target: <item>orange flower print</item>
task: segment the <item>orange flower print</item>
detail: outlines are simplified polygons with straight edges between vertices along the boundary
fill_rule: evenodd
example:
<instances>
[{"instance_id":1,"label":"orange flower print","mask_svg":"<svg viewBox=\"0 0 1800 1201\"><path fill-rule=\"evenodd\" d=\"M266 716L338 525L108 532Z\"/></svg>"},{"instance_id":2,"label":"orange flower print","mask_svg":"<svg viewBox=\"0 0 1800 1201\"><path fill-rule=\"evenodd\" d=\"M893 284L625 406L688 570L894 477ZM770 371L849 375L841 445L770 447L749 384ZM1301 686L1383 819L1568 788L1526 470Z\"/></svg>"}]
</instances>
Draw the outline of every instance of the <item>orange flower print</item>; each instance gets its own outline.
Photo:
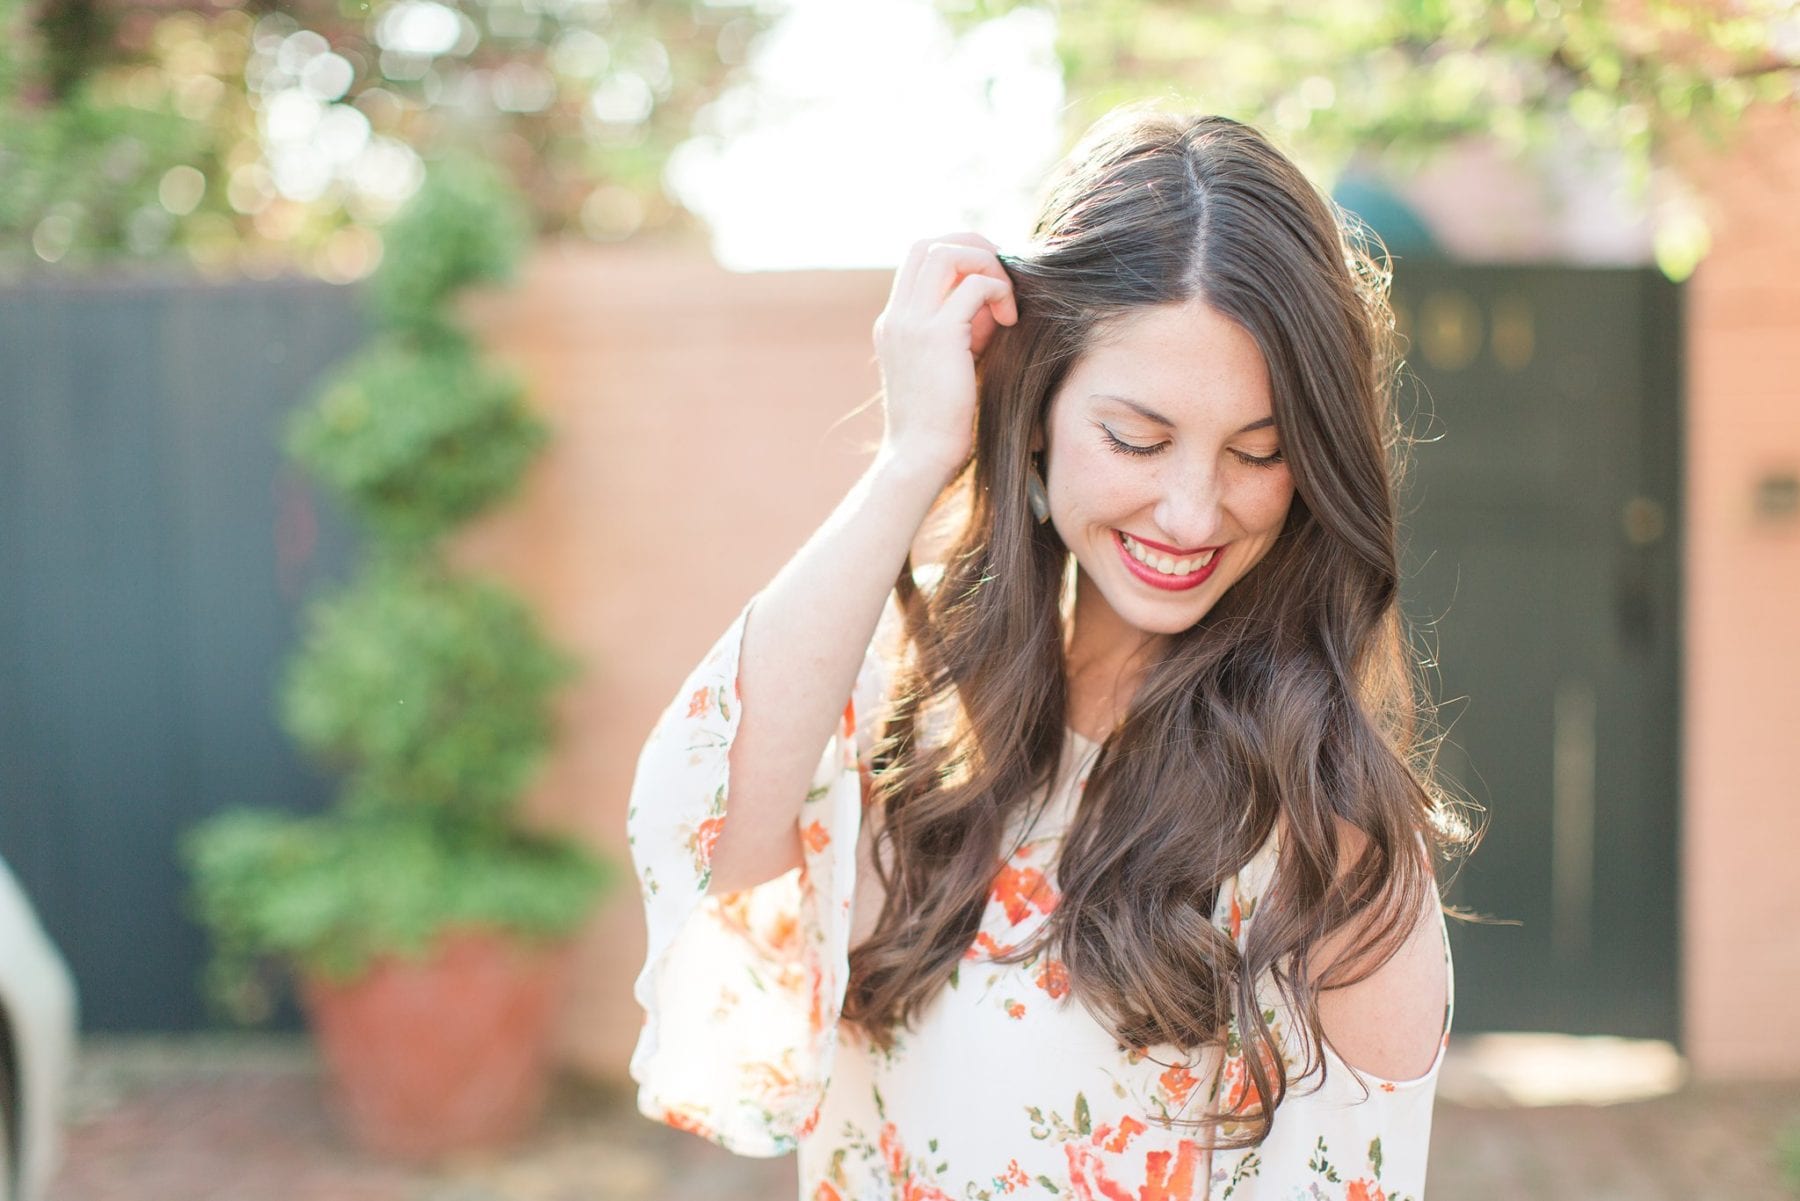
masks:
<instances>
[{"instance_id":1,"label":"orange flower print","mask_svg":"<svg viewBox=\"0 0 1800 1201\"><path fill-rule=\"evenodd\" d=\"M810 1201L842 1201L841 1193L830 1183L826 1181L820 1181Z\"/></svg>"},{"instance_id":2,"label":"orange flower print","mask_svg":"<svg viewBox=\"0 0 1800 1201\"><path fill-rule=\"evenodd\" d=\"M1035 982L1053 999L1059 999L1069 992L1069 978L1066 966L1060 961L1046 957Z\"/></svg>"},{"instance_id":3,"label":"orange flower print","mask_svg":"<svg viewBox=\"0 0 1800 1201\"><path fill-rule=\"evenodd\" d=\"M1009 865L1000 870L993 885L992 898L1004 906L1008 919L1014 926L1024 921L1033 906L1046 915L1053 910L1058 899L1040 871L1033 867L1016 868Z\"/></svg>"},{"instance_id":4,"label":"orange flower print","mask_svg":"<svg viewBox=\"0 0 1800 1201\"><path fill-rule=\"evenodd\" d=\"M1192 1139L1181 1139L1173 1155L1168 1149L1145 1151L1143 1160L1145 1185L1134 1193L1111 1175L1108 1160L1128 1156L1131 1139L1147 1128L1128 1116L1115 1134L1111 1125L1096 1126L1090 1143L1065 1142L1073 1201L1193 1201L1202 1148Z\"/></svg>"},{"instance_id":5,"label":"orange flower print","mask_svg":"<svg viewBox=\"0 0 1800 1201\"><path fill-rule=\"evenodd\" d=\"M1226 1061L1223 1070L1226 1093L1223 1104L1223 1113L1253 1112L1260 1104L1260 1095L1254 1082L1249 1075L1246 1062L1242 1057L1232 1057Z\"/></svg>"},{"instance_id":6,"label":"orange flower print","mask_svg":"<svg viewBox=\"0 0 1800 1201\"><path fill-rule=\"evenodd\" d=\"M785 1108L800 1091L800 1083L793 1073L771 1062L762 1061L744 1064L742 1080L746 1091L757 1097L763 1106L772 1110Z\"/></svg>"},{"instance_id":7,"label":"orange flower print","mask_svg":"<svg viewBox=\"0 0 1800 1201\"><path fill-rule=\"evenodd\" d=\"M903 1201L954 1201L950 1196L934 1186L926 1184L909 1175L904 1183Z\"/></svg>"},{"instance_id":8,"label":"orange flower print","mask_svg":"<svg viewBox=\"0 0 1800 1201\"><path fill-rule=\"evenodd\" d=\"M690 697L686 717L691 718L704 716L709 710L711 699L711 689L704 686L696 689Z\"/></svg>"},{"instance_id":9,"label":"orange flower print","mask_svg":"<svg viewBox=\"0 0 1800 1201\"><path fill-rule=\"evenodd\" d=\"M825 1020L822 991L823 987L823 973L815 963L808 962L808 970L810 999L808 1017L809 1029L815 1036L824 1030Z\"/></svg>"},{"instance_id":10,"label":"orange flower print","mask_svg":"<svg viewBox=\"0 0 1800 1201\"><path fill-rule=\"evenodd\" d=\"M879 1145L890 1174L896 1181L906 1172L905 1152L899 1138L895 1123L887 1122L882 1127L879 1137Z\"/></svg>"},{"instance_id":11,"label":"orange flower print","mask_svg":"<svg viewBox=\"0 0 1800 1201\"><path fill-rule=\"evenodd\" d=\"M777 957L790 960L798 957L801 950L801 940L802 930L796 914L788 910L781 910L774 914L757 933L763 945Z\"/></svg>"},{"instance_id":12,"label":"orange flower print","mask_svg":"<svg viewBox=\"0 0 1800 1201\"><path fill-rule=\"evenodd\" d=\"M750 889L727 893L716 902L715 913L722 927L741 937L755 948L759 954L775 963L786 965L798 965L804 948L804 932L797 913L788 909L772 909L766 912L752 912ZM791 983L797 988L800 979L796 976Z\"/></svg>"},{"instance_id":13,"label":"orange flower print","mask_svg":"<svg viewBox=\"0 0 1800 1201\"><path fill-rule=\"evenodd\" d=\"M1378 1183L1363 1178L1350 1182L1346 1195L1346 1201L1386 1201L1384 1192Z\"/></svg>"},{"instance_id":14,"label":"orange flower print","mask_svg":"<svg viewBox=\"0 0 1800 1201\"><path fill-rule=\"evenodd\" d=\"M723 828L725 817L721 815L704 819L696 829L695 846L695 856L702 869L710 865L714 848Z\"/></svg>"},{"instance_id":15,"label":"orange flower print","mask_svg":"<svg viewBox=\"0 0 1800 1201\"><path fill-rule=\"evenodd\" d=\"M1170 1103L1178 1108L1184 1104L1198 1081L1189 1071L1186 1065L1174 1065L1159 1075L1159 1082Z\"/></svg>"},{"instance_id":16,"label":"orange flower print","mask_svg":"<svg viewBox=\"0 0 1800 1201\"><path fill-rule=\"evenodd\" d=\"M963 954L966 960L978 960L984 951L988 956L993 957L1009 953L1014 948L1010 945L998 943L989 933L983 931L978 934L968 950Z\"/></svg>"},{"instance_id":17,"label":"orange flower print","mask_svg":"<svg viewBox=\"0 0 1800 1201\"><path fill-rule=\"evenodd\" d=\"M842 715L841 724L841 733L848 738L854 738L856 730L856 721L853 697L846 705Z\"/></svg>"},{"instance_id":18,"label":"orange flower print","mask_svg":"<svg viewBox=\"0 0 1800 1201\"><path fill-rule=\"evenodd\" d=\"M804 1121L796 1128L795 1135L796 1139L805 1139L815 1130L823 1108L822 1103L815 1106Z\"/></svg>"},{"instance_id":19,"label":"orange flower print","mask_svg":"<svg viewBox=\"0 0 1800 1201\"><path fill-rule=\"evenodd\" d=\"M815 820L802 831L803 840L809 849L816 853L821 851L830 844L831 840L829 832L820 822Z\"/></svg>"},{"instance_id":20,"label":"orange flower print","mask_svg":"<svg viewBox=\"0 0 1800 1201\"><path fill-rule=\"evenodd\" d=\"M1125 1150L1133 1137L1147 1129L1144 1123L1127 1114L1121 1121L1118 1132L1104 1144L1107 1150L1117 1152Z\"/></svg>"},{"instance_id":21,"label":"orange flower print","mask_svg":"<svg viewBox=\"0 0 1800 1201\"><path fill-rule=\"evenodd\" d=\"M1026 1013L1026 1008L1024 1004L1017 1001L1009 1000L1006 1004L1006 1011L1009 1017L1016 1019L1022 1019Z\"/></svg>"},{"instance_id":22,"label":"orange flower print","mask_svg":"<svg viewBox=\"0 0 1800 1201\"><path fill-rule=\"evenodd\" d=\"M1262 1105L1262 1100L1243 1054L1227 1057L1222 1070L1226 1091L1223 1108L1225 1113L1259 1113ZM1265 1045L1257 1043L1258 1053L1273 1083L1276 1074L1284 1070L1284 1066L1272 1058Z\"/></svg>"},{"instance_id":23,"label":"orange flower print","mask_svg":"<svg viewBox=\"0 0 1800 1201\"><path fill-rule=\"evenodd\" d=\"M892 1181L897 1190L895 1195L902 1201L954 1201L945 1192L918 1179L912 1171L907 1153L892 1122L886 1122L880 1132L879 1145Z\"/></svg>"},{"instance_id":24,"label":"orange flower print","mask_svg":"<svg viewBox=\"0 0 1800 1201\"><path fill-rule=\"evenodd\" d=\"M1242 915L1237 894L1234 888L1229 911L1230 935L1235 942L1239 937L1242 923Z\"/></svg>"},{"instance_id":25,"label":"orange flower print","mask_svg":"<svg viewBox=\"0 0 1800 1201\"><path fill-rule=\"evenodd\" d=\"M1027 1186L1030 1182L1030 1177L1014 1157L1009 1163L1007 1169L1001 1176L996 1178L995 1185L1001 1192L1012 1192L1014 1189Z\"/></svg>"},{"instance_id":26,"label":"orange flower print","mask_svg":"<svg viewBox=\"0 0 1800 1201\"><path fill-rule=\"evenodd\" d=\"M689 1112L674 1110L665 1110L661 1121L676 1130L695 1134L708 1139L713 1137L710 1127L699 1116Z\"/></svg>"}]
</instances>

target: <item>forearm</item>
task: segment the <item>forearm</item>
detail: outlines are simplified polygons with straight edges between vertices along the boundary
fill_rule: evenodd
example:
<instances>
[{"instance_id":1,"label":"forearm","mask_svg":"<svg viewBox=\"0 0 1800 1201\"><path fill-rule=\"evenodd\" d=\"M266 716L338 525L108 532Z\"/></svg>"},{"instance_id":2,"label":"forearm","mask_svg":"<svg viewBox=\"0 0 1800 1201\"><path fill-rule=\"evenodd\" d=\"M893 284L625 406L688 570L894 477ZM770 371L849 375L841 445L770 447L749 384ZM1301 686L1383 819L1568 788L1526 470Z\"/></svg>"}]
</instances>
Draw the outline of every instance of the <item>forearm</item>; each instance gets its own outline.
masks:
<instances>
[{"instance_id":1,"label":"forearm","mask_svg":"<svg viewBox=\"0 0 1800 1201\"><path fill-rule=\"evenodd\" d=\"M711 893L727 892L761 883L800 863L798 817L821 753L838 725L889 594L919 528L943 483L942 473L886 452L879 454L825 522L755 598L744 629L737 680L741 714L729 755L730 776L727 820L713 848Z\"/></svg>"}]
</instances>

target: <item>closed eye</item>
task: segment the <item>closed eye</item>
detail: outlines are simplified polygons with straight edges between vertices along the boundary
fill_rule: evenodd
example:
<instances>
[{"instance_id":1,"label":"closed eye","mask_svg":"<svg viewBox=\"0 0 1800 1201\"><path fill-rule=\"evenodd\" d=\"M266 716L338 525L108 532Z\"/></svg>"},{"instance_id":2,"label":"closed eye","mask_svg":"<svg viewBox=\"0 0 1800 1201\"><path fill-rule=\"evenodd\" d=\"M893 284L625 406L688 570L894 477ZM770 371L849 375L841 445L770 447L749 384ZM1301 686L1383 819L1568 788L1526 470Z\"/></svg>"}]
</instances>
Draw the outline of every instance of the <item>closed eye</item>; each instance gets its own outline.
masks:
<instances>
[{"instance_id":1,"label":"closed eye","mask_svg":"<svg viewBox=\"0 0 1800 1201\"><path fill-rule=\"evenodd\" d=\"M1147 456L1159 453L1168 443L1161 443L1145 446L1120 440L1104 423L1099 424L1111 448L1120 453L1136 456ZM1276 467L1285 461L1284 451L1278 449L1267 456L1257 456L1233 449L1232 454L1247 465L1268 469Z\"/></svg>"},{"instance_id":2,"label":"closed eye","mask_svg":"<svg viewBox=\"0 0 1800 1201\"><path fill-rule=\"evenodd\" d=\"M1116 436L1106 425L1099 424L1112 448L1119 452L1132 455L1151 455L1160 451L1165 444L1161 443L1148 446L1143 446L1123 441Z\"/></svg>"}]
</instances>

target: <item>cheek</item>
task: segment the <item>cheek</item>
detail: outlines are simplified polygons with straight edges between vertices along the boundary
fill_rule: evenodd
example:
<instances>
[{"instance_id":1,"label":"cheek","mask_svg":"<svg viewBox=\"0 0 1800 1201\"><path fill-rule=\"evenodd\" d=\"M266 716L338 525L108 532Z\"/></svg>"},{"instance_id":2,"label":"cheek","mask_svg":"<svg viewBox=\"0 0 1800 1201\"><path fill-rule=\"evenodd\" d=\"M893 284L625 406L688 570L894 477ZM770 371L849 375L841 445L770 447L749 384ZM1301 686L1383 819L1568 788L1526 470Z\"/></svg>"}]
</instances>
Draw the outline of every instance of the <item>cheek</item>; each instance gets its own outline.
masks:
<instances>
[{"instance_id":1,"label":"cheek","mask_svg":"<svg viewBox=\"0 0 1800 1201\"><path fill-rule=\"evenodd\" d=\"M1291 506L1294 490L1291 477L1285 469L1268 473L1271 478L1242 479L1234 490L1229 507L1238 526L1251 538L1272 540L1281 530Z\"/></svg>"},{"instance_id":2,"label":"cheek","mask_svg":"<svg viewBox=\"0 0 1800 1201\"><path fill-rule=\"evenodd\" d=\"M1115 514L1120 508L1135 509L1141 503L1137 495L1144 490L1143 473L1133 473L1121 466L1118 454L1104 449L1069 447L1065 444L1054 465L1051 493L1059 508L1081 514Z\"/></svg>"}]
</instances>

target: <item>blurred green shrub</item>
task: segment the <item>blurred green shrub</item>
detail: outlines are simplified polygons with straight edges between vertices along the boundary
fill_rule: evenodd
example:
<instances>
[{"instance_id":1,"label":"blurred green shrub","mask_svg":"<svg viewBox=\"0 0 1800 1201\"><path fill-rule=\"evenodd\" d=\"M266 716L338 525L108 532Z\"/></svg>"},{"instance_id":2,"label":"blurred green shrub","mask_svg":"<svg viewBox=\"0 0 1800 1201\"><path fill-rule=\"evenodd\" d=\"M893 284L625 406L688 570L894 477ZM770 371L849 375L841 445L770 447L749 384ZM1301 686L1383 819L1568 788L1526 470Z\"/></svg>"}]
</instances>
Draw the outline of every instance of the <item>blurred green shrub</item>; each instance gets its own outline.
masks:
<instances>
[{"instance_id":1,"label":"blurred green shrub","mask_svg":"<svg viewBox=\"0 0 1800 1201\"><path fill-rule=\"evenodd\" d=\"M328 378L317 404L293 415L287 440L288 453L335 493L384 543L413 544L433 538L513 491L525 466L549 437L522 402L522 387L511 375L488 368L461 342L447 338L422 343L388 337L376 342Z\"/></svg>"},{"instance_id":2,"label":"blurred green shrub","mask_svg":"<svg viewBox=\"0 0 1800 1201\"><path fill-rule=\"evenodd\" d=\"M434 163L420 194L383 229L388 265L369 280L368 295L376 315L394 331L417 336L440 336L444 333L449 295L470 284L510 281L531 237L530 215L507 180L493 166L460 153L442 157Z\"/></svg>"},{"instance_id":3,"label":"blurred green shrub","mask_svg":"<svg viewBox=\"0 0 1800 1201\"><path fill-rule=\"evenodd\" d=\"M278 701L282 727L318 762L343 776L335 811L304 818L257 809L218 813L188 832L182 849L194 877L193 910L215 939L206 981L208 996L230 1016L251 1021L270 1013L269 965L353 977L381 954L420 955L449 926L481 923L529 939L567 936L577 929L620 873L570 837L528 831L517 821L516 804L554 742L551 696L579 673L579 663L546 642L531 611L503 586L450 572L440 545L453 526L511 493L548 432L523 406L518 384L484 362L449 317L453 294L472 282L507 278L525 245L520 200L497 175L475 164L445 160L395 222L397 234L371 289L386 330L373 346L327 379L310 405L293 415L286 450L361 519L368 538L357 576L340 592L308 602L304 637L281 679Z\"/></svg>"},{"instance_id":4,"label":"blurred green shrub","mask_svg":"<svg viewBox=\"0 0 1800 1201\"><path fill-rule=\"evenodd\" d=\"M528 609L510 592L484 581L459 579L429 560L373 563L351 587L308 608L310 629L284 680L280 701L284 727L316 760L346 775L345 804L372 812L395 806L445 809L469 829L503 818L553 741L554 731L543 698L548 691L578 675L578 664L545 644Z\"/></svg>"},{"instance_id":5,"label":"blurred green shrub","mask_svg":"<svg viewBox=\"0 0 1800 1201\"><path fill-rule=\"evenodd\" d=\"M278 978L268 970L272 959L337 980L353 979L379 956L425 957L439 931L452 926L494 926L526 940L563 938L589 915L596 891L614 883L618 868L595 860L565 840L484 829L470 831L438 818L384 814L373 805L367 814L299 819L263 810L236 810L218 816L191 843L190 863L198 883L196 913L212 933L214 950L205 979L208 997L239 1021L259 1021L271 1014Z\"/></svg>"}]
</instances>

